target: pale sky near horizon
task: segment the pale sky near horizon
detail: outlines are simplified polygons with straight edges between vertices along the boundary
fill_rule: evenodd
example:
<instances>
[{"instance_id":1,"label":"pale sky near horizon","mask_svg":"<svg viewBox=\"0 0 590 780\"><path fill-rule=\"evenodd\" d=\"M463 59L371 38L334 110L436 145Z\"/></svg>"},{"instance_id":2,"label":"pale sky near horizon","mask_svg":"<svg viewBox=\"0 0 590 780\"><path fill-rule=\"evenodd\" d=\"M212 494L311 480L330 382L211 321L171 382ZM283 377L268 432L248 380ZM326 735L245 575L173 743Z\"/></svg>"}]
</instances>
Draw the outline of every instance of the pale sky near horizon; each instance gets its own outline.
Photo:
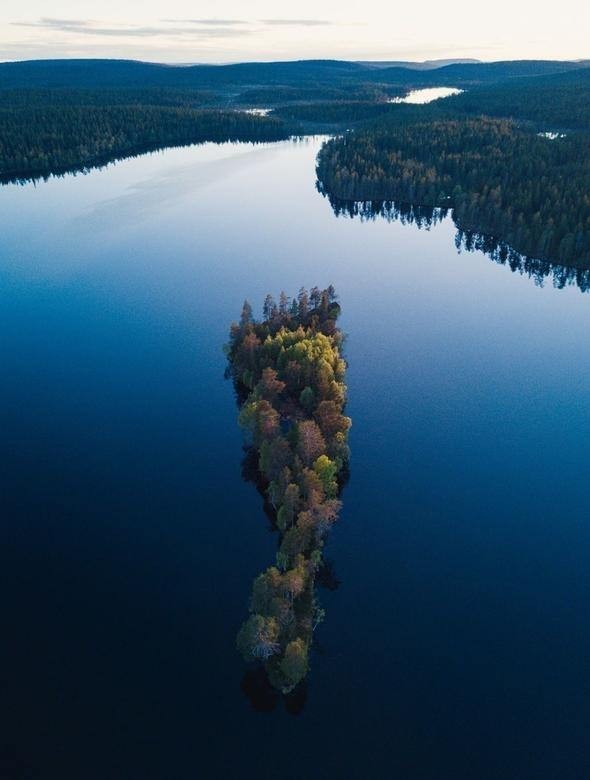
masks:
<instances>
[{"instance_id":1,"label":"pale sky near horizon","mask_svg":"<svg viewBox=\"0 0 590 780\"><path fill-rule=\"evenodd\" d=\"M567 0L552 4L529 0L501 0L479 5L470 0L425 0L407 7L383 0L365 4L328 0L298 0L297 4L266 0L216 0L212 3L193 0L2 0L0 7L0 60L75 57L118 57L164 62L225 62L311 58L414 60L449 58L476 58L488 61L506 59L590 59L590 2Z\"/></svg>"}]
</instances>

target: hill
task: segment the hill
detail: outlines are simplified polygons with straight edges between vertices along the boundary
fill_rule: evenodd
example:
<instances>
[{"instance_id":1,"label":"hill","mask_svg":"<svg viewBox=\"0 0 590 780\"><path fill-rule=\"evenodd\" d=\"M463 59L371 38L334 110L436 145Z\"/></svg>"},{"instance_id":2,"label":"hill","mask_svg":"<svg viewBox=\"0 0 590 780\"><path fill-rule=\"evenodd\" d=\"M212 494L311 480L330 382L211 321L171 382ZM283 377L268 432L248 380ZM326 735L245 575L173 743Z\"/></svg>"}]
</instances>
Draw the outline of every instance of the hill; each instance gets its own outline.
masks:
<instances>
[{"instance_id":1,"label":"hill","mask_svg":"<svg viewBox=\"0 0 590 780\"><path fill-rule=\"evenodd\" d=\"M0 64L0 89L31 88L81 88L86 89L158 87L192 89L223 89L247 86L320 84L324 85L380 83L412 87L417 86L467 85L493 83L516 78L540 76L571 71L584 67L582 63L553 61L526 61L483 63L457 63L420 71L413 66L384 67L378 63L363 63L332 60L308 60L264 63L257 62L226 65L206 65L176 66L125 60L78 59L74 60L36 60Z\"/></svg>"}]
</instances>

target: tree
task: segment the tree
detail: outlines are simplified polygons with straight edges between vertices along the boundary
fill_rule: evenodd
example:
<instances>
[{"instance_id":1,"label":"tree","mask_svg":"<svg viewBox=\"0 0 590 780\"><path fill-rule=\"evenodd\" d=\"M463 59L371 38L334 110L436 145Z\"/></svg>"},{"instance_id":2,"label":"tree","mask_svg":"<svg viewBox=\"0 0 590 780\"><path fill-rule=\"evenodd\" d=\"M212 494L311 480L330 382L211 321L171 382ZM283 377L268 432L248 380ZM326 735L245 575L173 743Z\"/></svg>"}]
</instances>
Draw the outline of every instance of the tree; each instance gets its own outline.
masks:
<instances>
[{"instance_id":1,"label":"tree","mask_svg":"<svg viewBox=\"0 0 590 780\"><path fill-rule=\"evenodd\" d=\"M338 518L338 514L341 508L341 502L334 499L330 499L314 507L313 512L313 517L317 539L321 540L329 531Z\"/></svg>"},{"instance_id":2,"label":"tree","mask_svg":"<svg viewBox=\"0 0 590 780\"><path fill-rule=\"evenodd\" d=\"M314 415L324 436L331 440L337 433L347 433L351 426L351 419L341 414L341 410L333 400L322 400L318 405Z\"/></svg>"},{"instance_id":3,"label":"tree","mask_svg":"<svg viewBox=\"0 0 590 780\"><path fill-rule=\"evenodd\" d=\"M311 387L306 386L301 393L299 399L301 406L304 408L306 412L311 413L315 405L315 395Z\"/></svg>"},{"instance_id":4,"label":"tree","mask_svg":"<svg viewBox=\"0 0 590 780\"><path fill-rule=\"evenodd\" d=\"M280 417L278 413L267 400L263 399L257 402L256 407L255 440L260 443L265 439L273 439L278 435L280 428Z\"/></svg>"},{"instance_id":5,"label":"tree","mask_svg":"<svg viewBox=\"0 0 590 780\"><path fill-rule=\"evenodd\" d=\"M314 463L314 471L321 480L326 496L330 498L335 497L338 491L338 487L337 478L338 468L337 464L329 459L327 455L321 454Z\"/></svg>"},{"instance_id":6,"label":"tree","mask_svg":"<svg viewBox=\"0 0 590 780\"><path fill-rule=\"evenodd\" d=\"M304 468L300 477L300 486L303 499L307 508L312 508L321 504L325 499L325 493L322 481L318 475L314 470L308 468Z\"/></svg>"},{"instance_id":7,"label":"tree","mask_svg":"<svg viewBox=\"0 0 590 780\"><path fill-rule=\"evenodd\" d=\"M254 581L252 591L250 606L251 611L256 614L268 615L271 610L273 601L281 584L281 576L279 571L275 567L271 567L266 571L260 574Z\"/></svg>"},{"instance_id":8,"label":"tree","mask_svg":"<svg viewBox=\"0 0 590 780\"><path fill-rule=\"evenodd\" d=\"M290 483L286 488L283 495L283 501L277 514L277 524L282 532L292 525L297 511L300 499L300 491L298 485L294 483Z\"/></svg>"},{"instance_id":9,"label":"tree","mask_svg":"<svg viewBox=\"0 0 590 780\"><path fill-rule=\"evenodd\" d=\"M292 641L288 644L283 657L280 663L280 670L284 676L286 683L286 690L291 690L306 677L308 669L308 649L303 639L299 638Z\"/></svg>"},{"instance_id":10,"label":"tree","mask_svg":"<svg viewBox=\"0 0 590 780\"><path fill-rule=\"evenodd\" d=\"M276 400L277 396L281 394L285 388L285 382L278 379L278 374L276 370L270 367L266 367L262 372L261 378L256 388L260 396L273 404Z\"/></svg>"},{"instance_id":11,"label":"tree","mask_svg":"<svg viewBox=\"0 0 590 780\"><path fill-rule=\"evenodd\" d=\"M306 584L306 573L304 567L300 565L296 568L291 569L283 574L281 583L283 592L285 596L292 600L301 595L305 588Z\"/></svg>"},{"instance_id":12,"label":"tree","mask_svg":"<svg viewBox=\"0 0 590 780\"><path fill-rule=\"evenodd\" d=\"M283 436L278 435L270 440L263 441L260 447L259 469L271 483L278 479L284 468L289 466L293 457L293 453L289 444Z\"/></svg>"},{"instance_id":13,"label":"tree","mask_svg":"<svg viewBox=\"0 0 590 780\"><path fill-rule=\"evenodd\" d=\"M321 293L320 288L316 286L311 289L309 297L312 308L315 309L319 306L321 298Z\"/></svg>"},{"instance_id":14,"label":"tree","mask_svg":"<svg viewBox=\"0 0 590 780\"><path fill-rule=\"evenodd\" d=\"M285 292L281 291L279 299L279 312L283 317L287 316L289 309L289 299Z\"/></svg>"},{"instance_id":15,"label":"tree","mask_svg":"<svg viewBox=\"0 0 590 780\"><path fill-rule=\"evenodd\" d=\"M246 299L244 302L240 319L240 327L243 328L253 323L253 313L252 308L249 302Z\"/></svg>"},{"instance_id":16,"label":"tree","mask_svg":"<svg viewBox=\"0 0 590 780\"><path fill-rule=\"evenodd\" d=\"M305 321L309 312L309 299L307 291L304 287L301 287L298 296L298 315L301 321Z\"/></svg>"},{"instance_id":17,"label":"tree","mask_svg":"<svg viewBox=\"0 0 590 780\"><path fill-rule=\"evenodd\" d=\"M311 544L313 531L313 524L311 514L306 512L299 513L296 525L289 528L286 532L281 543L280 550L284 561L293 561L297 556L306 552Z\"/></svg>"},{"instance_id":18,"label":"tree","mask_svg":"<svg viewBox=\"0 0 590 780\"><path fill-rule=\"evenodd\" d=\"M267 294L264 301L263 308L263 315L265 320L268 321L272 320L276 314L277 309L275 301L271 294Z\"/></svg>"},{"instance_id":19,"label":"tree","mask_svg":"<svg viewBox=\"0 0 590 780\"><path fill-rule=\"evenodd\" d=\"M255 613L243 624L238 634L237 641L238 648L246 660L258 659L267 660L280 651L279 634L279 624L275 618L267 618Z\"/></svg>"},{"instance_id":20,"label":"tree","mask_svg":"<svg viewBox=\"0 0 590 780\"><path fill-rule=\"evenodd\" d=\"M315 421L311 420L304 420L297 426L297 452L305 465L311 466L314 462L326 449L326 443L319 427Z\"/></svg>"}]
</instances>

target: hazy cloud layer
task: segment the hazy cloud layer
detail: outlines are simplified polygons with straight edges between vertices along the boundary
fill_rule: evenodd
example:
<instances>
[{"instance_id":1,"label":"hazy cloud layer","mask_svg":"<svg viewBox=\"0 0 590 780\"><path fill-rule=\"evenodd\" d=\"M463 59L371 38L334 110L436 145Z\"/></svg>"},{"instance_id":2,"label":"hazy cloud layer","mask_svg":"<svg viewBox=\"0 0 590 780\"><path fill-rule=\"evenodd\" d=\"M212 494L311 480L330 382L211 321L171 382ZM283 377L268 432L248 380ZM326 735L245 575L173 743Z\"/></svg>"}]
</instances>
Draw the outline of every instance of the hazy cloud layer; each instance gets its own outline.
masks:
<instances>
[{"instance_id":1,"label":"hazy cloud layer","mask_svg":"<svg viewBox=\"0 0 590 780\"><path fill-rule=\"evenodd\" d=\"M162 19L161 21L165 23L182 24L187 24L209 26L230 27L250 24L246 20L224 19L192 19Z\"/></svg>"},{"instance_id":2,"label":"hazy cloud layer","mask_svg":"<svg viewBox=\"0 0 590 780\"><path fill-rule=\"evenodd\" d=\"M251 21L230 19L163 19L162 22L179 23L188 23L198 25L228 26L247 25L251 25L255 24L269 26L285 26L289 27L298 26L306 26L310 27L317 26L331 26L337 23L326 20L318 19L262 19L255 22Z\"/></svg>"},{"instance_id":3,"label":"hazy cloud layer","mask_svg":"<svg viewBox=\"0 0 590 780\"><path fill-rule=\"evenodd\" d=\"M492 4L483 4L474 15L472 0L451 0L450 4L434 0L425 0L420 14L400 14L399 8L386 0L378 0L366 8L333 0L302 0L288 7L273 0L257 0L249 4L239 0L145 0L135 3L105 0L0 0L0 59L63 57L98 57L135 58L164 62L233 62L329 58L402 60L462 57L477 57L487 59L588 58L588 30L590 26L590 3L579 0L561 0L558 14L553 6L533 0L497 0Z\"/></svg>"},{"instance_id":4,"label":"hazy cloud layer","mask_svg":"<svg viewBox=\"0 0 590 780\"><path fill-rule=\"evenodd\" d=\"M188 36L194 38L203 38L241 36L250 33L247 29L234 29L226 21L215 27L212 20L200 29L192 23L188 26L170 26L166 25L158 26L102 26L91 20L67 20L47 17L43 17L35 22L12 22L13 26L48 30L57 32L96 36L119 37L149 37L172 36ZM232 24L237 25L238 21Z\"/></svg>"},{"instance_id":5,"label":"hazy cloud layer","mask_svg":"<svg viewBox=\"0 0 590 780\"><path fill-rule=\"evenodd\" d=\"M309 27L318 26L331 26L336 23L327 20L311 19L265 19L260 22L270 26L305 26Z\"/></svg>"},{"instance_id":6,"label":"hazy cloud layer","mask_svg":"<svg viewBox=\"0 0 590 780\"><path fill-rule=\"evenodd\" d=\"M245 20L231 19L163 19L160 26L110 25L106 26L94 20L78 20L47 17L42 17L34 21L17 21L10 23L16 27L39 29L56 32L95 36L120 37L190 36L195 38L228 37L245 35L254 32L254 25L289 27L323 27L333 25L331 21L315 19L264 19L254 23Z\"/></svg>"}]
</instances>

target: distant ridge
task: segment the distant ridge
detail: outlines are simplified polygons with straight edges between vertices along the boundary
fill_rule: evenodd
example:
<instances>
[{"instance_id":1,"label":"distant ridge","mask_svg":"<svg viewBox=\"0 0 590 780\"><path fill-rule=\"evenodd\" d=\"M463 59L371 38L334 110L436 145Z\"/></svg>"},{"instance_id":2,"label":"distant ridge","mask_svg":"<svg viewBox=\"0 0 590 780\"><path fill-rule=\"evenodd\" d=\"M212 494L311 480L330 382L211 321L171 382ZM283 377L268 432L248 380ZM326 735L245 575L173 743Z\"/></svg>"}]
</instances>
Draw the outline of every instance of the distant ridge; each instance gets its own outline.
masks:
<instances>
[{"instance_id":1,"label":"distant ridge","mask_svg":"<svg viewBox=\"0 0 590 780\"><path fill-rule=\"evenodd\" d=\"M479 64L481 60L469 58L463 59L456 59L445 59L429 60L421 62L405 61L358 61L358 63L366 67L378 69L379 68L401 67L416 70L432 70L455 64Z\"/></svg>"},{"instance_id":2,"label":"distant ridge","mask_svg":"<svg viewBox=\"0 0 590 780\"><path fill-rule=\"evenodd\" d=\"M451 64L433 63L394 65L387 63L369 63L332 60L306 60L275 62L255 62L224 65L170 65L128 60L77 59L73 60L33 60L0 64L0 89L21 88L143 88L160 87L190 89L218 89L251 86L302 85L340 85L366 83L378 83L412 87L497 83L516 78L551 75L583 68L584 62L525 60L487 63L467 61L455 61Z\"/></svg>"}]
</instances>

